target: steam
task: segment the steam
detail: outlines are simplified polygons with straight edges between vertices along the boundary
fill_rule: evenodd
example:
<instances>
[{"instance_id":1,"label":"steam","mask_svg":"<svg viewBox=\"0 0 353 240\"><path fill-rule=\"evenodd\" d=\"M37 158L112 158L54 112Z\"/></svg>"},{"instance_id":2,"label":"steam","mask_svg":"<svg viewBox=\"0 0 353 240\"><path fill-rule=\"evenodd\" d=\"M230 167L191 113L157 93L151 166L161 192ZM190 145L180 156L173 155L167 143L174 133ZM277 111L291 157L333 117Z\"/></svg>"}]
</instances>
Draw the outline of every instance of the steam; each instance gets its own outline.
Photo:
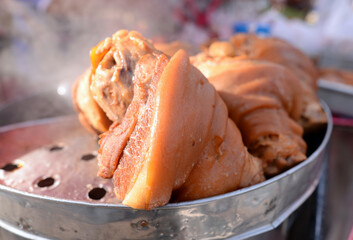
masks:
<instances>
[{"instance_id":1,"label":"steam","mask_svg":"<svg viewBox=\"0 0 353 240\"><path fill-rule=\"evenodd\" d=\"M182 1L164 0L136 0L132 1L124 0L74 0L0 0L0 40L6 37L5 45L0 41L0 102L21 96L53 89L61 96L70 98L71 87L76 78L80 75L90 66L89 55L89 50L100 41L111 35L116 31L120 29L137 30L147 37L160 42L165 42L175 40L180 40L199 45L209 40L208 30L200 28L190 22L181 22L174 14L176 10L182 11L186 8ZM233 8L247 9L246 1L230 1L226 7L222 7L211 15L211 28L218 32L221 38L226 39L231 33L231 25L234 19L244 19L244 15L231 13ZM241 10L247 16L251 13ZM208 5L207 0L200 5Z\"/></svg>"},{"instance_id":2,"label":"steam","mask_svg":"<svg viewBox=\"0 0 353 240\"><path fill-rule=\"evenodd\" d=\"M0 89L3 93L10 94L12 98L49 89L56 89L59 95L70 95L73 81L90 66L89 57L89 50L99 42L119 29L126 29L139 31L148 37L165 38L172 35L176 27L175 20L171 15L171 5L164 1L153 0L148 2L143 0L127 1L123 0L113 1L104 0L100 1L80 1L63 0L41 1L42 5L30 5L31 1L2 0L2 9L8 17L11 27L5 35L9 36L5 48L0 49ZM5 97L0 95L0 101Z\"/></svg>"}]
</instances>

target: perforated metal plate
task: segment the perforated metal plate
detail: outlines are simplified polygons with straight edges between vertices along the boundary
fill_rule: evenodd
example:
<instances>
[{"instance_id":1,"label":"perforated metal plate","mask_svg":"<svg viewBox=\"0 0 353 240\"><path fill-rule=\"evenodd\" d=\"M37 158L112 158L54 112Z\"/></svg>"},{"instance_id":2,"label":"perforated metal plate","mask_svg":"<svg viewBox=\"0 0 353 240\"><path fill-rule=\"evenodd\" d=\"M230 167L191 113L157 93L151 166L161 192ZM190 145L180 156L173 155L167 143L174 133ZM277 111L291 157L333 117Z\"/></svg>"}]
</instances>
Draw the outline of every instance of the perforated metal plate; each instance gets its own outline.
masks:
<instances>
[{"instance_id":1,"label":"perforated metal plate","mask_svg":"<svg viewBox=\"0 0 353 240\"><path fill-rule=\"evenodd\" d=\"M1 158L0 165L0 183L4 185L21 191L63 199L93 202L119 203L114 194L112 182L110 179L103 179L97 176L98 169L96 156L98 148L97 137L88 134L79 124L76 117L66 117L53 120L44 120L36 122L32 125L26 124L18 125L10 131L2 128L3 132L0 135L0 146L7 146L0 149L0 154ZM31 151L23 156L18 157L21 153ZM29 151L34 148L35 150Z\"/></svg>"},{"instance_id":2,"label":"perforated metal plate","mask_svg":"<svg viewBox=\"0 0 353 240\"><path fill-rule=\"evenodd\" d=\"M97 166L94 157L98 148L96 137L88 134L80 125L76 117L67 117L59 119L46 120L0 128L0 172L0 227L20 236L30 239L179 239L222 239L227 238L242 239L268 231L278 226L309 197L316 187L320 178L325 157L325 150L332 131L332 119L328 106L322 104L330 122L321 134L313 135L308 140L311 151L307 160L285 172L262 183L222 195L188 202L174 203L148 211L137 210L121 205L115 198L110 180L101 179L96 176Z\"/></svg>"}]
</instances>

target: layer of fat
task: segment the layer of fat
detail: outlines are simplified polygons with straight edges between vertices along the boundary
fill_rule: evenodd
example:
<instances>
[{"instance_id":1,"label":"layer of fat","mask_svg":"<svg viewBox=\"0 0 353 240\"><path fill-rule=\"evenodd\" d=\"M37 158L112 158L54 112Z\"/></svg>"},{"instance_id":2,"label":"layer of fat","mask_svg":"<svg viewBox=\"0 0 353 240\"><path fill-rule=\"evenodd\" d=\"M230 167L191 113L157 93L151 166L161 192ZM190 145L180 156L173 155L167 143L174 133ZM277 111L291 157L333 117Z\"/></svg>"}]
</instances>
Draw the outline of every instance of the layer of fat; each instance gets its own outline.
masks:
<instances>
[{"instance_id":1,"label":"layer of fat","mask_svg":"<svg viewBox=\"0 0 353 240\"><path fill-rule=\"evenodd\" d=\"M147 169L147 164L144 164L143 168L139 174L137 179L134 185L130 191L126 194L125 198L122 203L125 205L129 206L136 209L146 209L146 189Z\"/></svg>"}]
</instances>

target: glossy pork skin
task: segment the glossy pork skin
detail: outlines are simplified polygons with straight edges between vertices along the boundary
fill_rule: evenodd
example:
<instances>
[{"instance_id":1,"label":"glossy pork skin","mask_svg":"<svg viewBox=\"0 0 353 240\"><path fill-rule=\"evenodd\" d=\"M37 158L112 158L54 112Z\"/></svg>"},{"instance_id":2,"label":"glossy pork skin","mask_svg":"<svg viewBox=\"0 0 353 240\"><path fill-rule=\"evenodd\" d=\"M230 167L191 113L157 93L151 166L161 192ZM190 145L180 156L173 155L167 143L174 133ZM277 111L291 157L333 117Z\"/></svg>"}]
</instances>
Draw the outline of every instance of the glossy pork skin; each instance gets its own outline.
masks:
<instances>
[{"instance_id":1,"label":"glossy pork skin","mask_svg":"<svg viewBox=\"0 0 353 240\"><path fill-rule=\"evenodd\" d=\"M297 82L301 85L303 92L303 100L304 102L301 115L298 121L301 126L303 127L306 132L313 132L322 125L327 123L327 119L316 93L317 88L318 72L315 65L311 59L299 50L283 40L275 38L262 38L250 34L246 35L236 35L231 38L230 41L238 51L238 54L245 55L253 59L264 60L276 63L284 66L294 73L299 81Z\"/></svg>"},{"instance_id":2,"label":"glossy pork skin","mask_svg":"<svg viewBox=\"0 0 353 240\"><path fill-rule=\"evenodd\" d=\"M85 73L76 80L73 90L73 99L74 105L79 114L79 119L83 126L90 131L95 134L104 132L108 130L112 122L108 119L105 113L96 102L93 98L90 90L92 70L88 69Z\"/></svg>"},{"instance_id":3,"label":"glossy pork skin","mask_svg":"<svg viewBox=\"0 0 353 240\"><path fill-rule=\"evenodd\" d=\"M296 78L292 73L282 66L273 63L239 58L215 58L202 62L197 62L193 63L207 76L209 80L215 87L220 95L227 105L230 118L234 121L241 131L245 144L248 148L250 153L262 159L264 171L267 176L273 176L285 170L306 159L306 144L302 138L303 130L301 126L295 121L300 117L302 106L302 97L300 85L298 86Z\"/></svg>"},{"instance_id":4,"label":"glossy pork skin","mask_svg":"<svg viewBox=\"0 0 353 240\"><path fill-rule=\"evenodd\" d=\"M113 177L116 195L128 206L141 209L150 209L168 204L172 194L177 201L197 199L223 193L254 184L264 180L260 160L251 156L243 145L240 134L233 122L229 120L226 106L213 87L201 73L190 64L188 55L182 50L175 54L171 59L157 50L137 32L118 31L113 37L110 47L98 46L103 52L110 53L129 63L132 70L131 77L123 80L128 83L124 88L132 89L133 95L127 106L119 103L121 86L115 82L114 76L119 75L124 65L115 60L116 65L109 68L101 67L108 55L93 56L97 63L95 73L92 79L92 90L97 101L104 110L116 119L109 131L102 135L98 159L100 176L107 178Z\"/></svg>"},{"instance_id":5,"label":"glossy pork skin","mask_svg":"<svg viewBox=\"0 0 353 240\"><path fill-rule=\"evenodd\" d=\"M254 59L263 60L276 63L284 66L291 70L298 78L300 82L302 82L315 92L317 88L317 81L318 73L316 68L314 64L311 59L299 50L294 47L288 43L280 39L276 38L262 38L255 35L249 34L241 34L232 36L229 41L234 46L237 55L244 55Z\"/></svg>"},{"instance_id":6,"label":"glossy pork skin","mask_svg":"<svg viewBox=\"0 0 353 240\"><path fill-rule=\"evenodd\" d=\"M333 82L340 83L353 86L353 71L344 70L340 69L328 68L321 68L319 74L320 74L320 78L324 80Z\"/></svg>"},{"instance_id":7,"label":"glossy pork skin","mask_svg":"<svg viewBox=\"0 0 353 240\"><path fill-rule=\"evenodd\" d=\"M326 116L316 95L318 74L317 70L311 59L299 50L283 40L275 38L262 38L252 34L237 34L230 38L230 40L226 42L215 42L207 49L192 60L195 62L203 62L212 59L236 58L241 59L258 60L272 62L284 66L294 74L297 78L297 83L301 85L303 98L303 103L300 118L296 121L303 127L306 132L312 132L327 122Z\"/></svg>"}]
</instances>

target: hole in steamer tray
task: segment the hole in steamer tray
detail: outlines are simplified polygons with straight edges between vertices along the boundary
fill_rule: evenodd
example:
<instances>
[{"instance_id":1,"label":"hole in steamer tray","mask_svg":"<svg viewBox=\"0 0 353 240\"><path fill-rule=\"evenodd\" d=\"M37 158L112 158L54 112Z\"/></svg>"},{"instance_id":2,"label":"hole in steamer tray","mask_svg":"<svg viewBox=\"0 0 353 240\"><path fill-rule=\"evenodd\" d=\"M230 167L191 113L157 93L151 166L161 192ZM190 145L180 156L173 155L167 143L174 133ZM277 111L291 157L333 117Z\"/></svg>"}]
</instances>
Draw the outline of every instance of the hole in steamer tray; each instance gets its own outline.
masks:
<instances>
[{"instance_id":1,"label":"hole in steamer tray","mask_svg":"<svg viewBox=\"0 0 353 240\"><path fill-rule=\"evenodd\" d=\"M94 200L98 200L102 199L105 195L106 194L106 190L104 188L96 187L89 191L88 196L90 199Z\"/></svg>"},{"instance_id":2,"label":"hole in steamer tray","mask_svg":"<svg viewBox=\"0 0 353 240\"><path fill-rule=\"evenodd\" d=\"M46 177L48 178L44 178L40 180L37 182L37 186L41 188L48 187L52 186L55 182L55 179L51 177Z\"/></svg>"},{"instance_id":3,"label":"hole in steamer tray","mask_svg":"<svg viewBox=\"0 0 353 240\"><path fill-rule=\"evenodd\" d=\"M90 153L89 154L85 154L81 156L81 160L88 161L92 160L96 158L96 154Z\"/></svg>"},{"instance_id":4,"label":"hole in steamer tray","mask_svg":"<svg viewBox=\"0 0 353 240\"><path fill-rule=\"evenodd\" d=\"M21 167L23 167L19 164L15 163L9 163L0 168L3 170L7 172L11 172L16 170L20 168Z\"/></svg>"},{"instance_id":5,"label":"hole in steamer tray","mask_svg":"<svg viewBox=\"0 0 353 240\"><path fill-rule=\"evenodd\" d=\"M59 151L63 149L65 147L58 145L53 145L53 146L49 148L49 150L50 152Z\"/></svg>"}]
</instances>

